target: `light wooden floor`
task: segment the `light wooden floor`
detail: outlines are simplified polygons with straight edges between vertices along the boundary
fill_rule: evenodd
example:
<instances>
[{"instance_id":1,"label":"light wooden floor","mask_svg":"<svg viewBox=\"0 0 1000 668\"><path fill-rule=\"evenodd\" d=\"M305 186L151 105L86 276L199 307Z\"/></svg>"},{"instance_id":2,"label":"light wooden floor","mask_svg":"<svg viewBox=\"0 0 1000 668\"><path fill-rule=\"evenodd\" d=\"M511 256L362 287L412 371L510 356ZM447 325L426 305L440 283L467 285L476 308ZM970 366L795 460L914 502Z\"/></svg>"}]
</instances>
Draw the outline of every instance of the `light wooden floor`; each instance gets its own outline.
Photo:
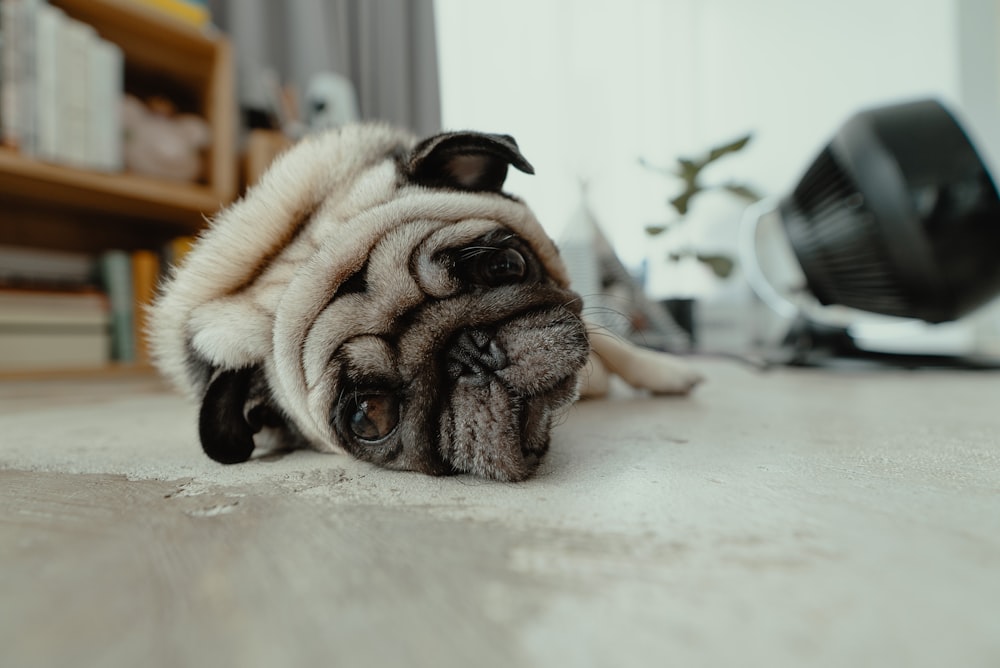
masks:
<instances>
[{"instance_id":1,"label":"light wooden floor","mask_svg":"<svg viewBox=\"0 0 1000 668\"><path fill-rule=\"evenodd\" d=\"M709 382L687 401L620 396L608 401L579 404L570 411L537 478L517 485L381 471L339 456L299 453L226 468L203 459L194 438L194 409L147 379L0 384L0 666L622 666L931 666L995 667L1000 665L1000 373L782 371L761 375L729 363L705 363Z\"/></svg>"}]
</instances>

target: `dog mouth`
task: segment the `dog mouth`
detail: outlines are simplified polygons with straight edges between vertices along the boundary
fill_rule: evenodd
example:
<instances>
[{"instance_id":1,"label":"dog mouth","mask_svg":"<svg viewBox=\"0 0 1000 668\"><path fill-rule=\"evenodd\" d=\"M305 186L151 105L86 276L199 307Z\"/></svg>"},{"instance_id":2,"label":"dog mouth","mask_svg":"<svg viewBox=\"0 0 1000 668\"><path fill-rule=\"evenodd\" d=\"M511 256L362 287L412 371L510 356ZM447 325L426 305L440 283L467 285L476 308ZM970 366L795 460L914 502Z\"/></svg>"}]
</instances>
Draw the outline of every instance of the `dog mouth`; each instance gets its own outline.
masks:
<instances>
[{"instance_id":1,"label":"dog mouth","mask_svg":"<svg viewBox=\"0 0 1000 668\"><path fill-rule=\"evenodd\" d=\"M543 396L530 399L524 404L520 415L521 450L526 478L536 471L549 447L551 431L554 423L564 409L577 398L577 379L575 374L566 379L551 391Z\"/></svg>"},{"instance_id":2,"label":"dog mouth","mask_svg":"<svg viewBox=\"0 0 1000 668\"><path fill-rule=\"evenodd\" d=\"M548 450L552 425L562 408L571 403L576 398L576 377L574 373L545 394L529 397L519 396L499 381L474 385L465 383L453 389L450 409L441 414L439 429L441 455L455 473L466 473L506 482L522 481L534 473Z\"/></svg>"},{"instance_id":3,"label":"dog mouth","mask_svg":"<svg viewBox=\"0 0 1000 668\"><path fill-rule=\"evenodd\" d=\"M552 320L549 315L530 316L508 327L463 329L454 339L447 350L445 409L440 412L438 430L440 455L455 472L472 474L502 481L521 481L532 475L548 450L551 428L560 410L576 399L577 374L584 364L589 350L584 329L578 319Z\"/></svg>"}]
</instances>

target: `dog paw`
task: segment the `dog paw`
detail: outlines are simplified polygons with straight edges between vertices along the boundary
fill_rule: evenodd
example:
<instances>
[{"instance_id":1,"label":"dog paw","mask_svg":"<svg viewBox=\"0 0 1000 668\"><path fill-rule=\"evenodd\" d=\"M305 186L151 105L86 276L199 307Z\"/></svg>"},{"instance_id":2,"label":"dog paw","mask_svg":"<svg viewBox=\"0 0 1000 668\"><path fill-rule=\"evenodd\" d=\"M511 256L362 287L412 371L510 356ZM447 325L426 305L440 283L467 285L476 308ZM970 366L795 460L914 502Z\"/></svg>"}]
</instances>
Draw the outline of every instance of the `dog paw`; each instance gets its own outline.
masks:
<instances>
[{"instance_id":1,"label":"dog paw","mask_svg":"<svg viewBox=\"0 0 1000 668\"><path fill-rule=\"evenodd\" d=\"M638 389L643 389L659 395L685 395L706 379L700 372L678 357L669 354L646 349L636 348L628 363L619 371L619 375L630 385Z\"/></svg>"}]
</instances>

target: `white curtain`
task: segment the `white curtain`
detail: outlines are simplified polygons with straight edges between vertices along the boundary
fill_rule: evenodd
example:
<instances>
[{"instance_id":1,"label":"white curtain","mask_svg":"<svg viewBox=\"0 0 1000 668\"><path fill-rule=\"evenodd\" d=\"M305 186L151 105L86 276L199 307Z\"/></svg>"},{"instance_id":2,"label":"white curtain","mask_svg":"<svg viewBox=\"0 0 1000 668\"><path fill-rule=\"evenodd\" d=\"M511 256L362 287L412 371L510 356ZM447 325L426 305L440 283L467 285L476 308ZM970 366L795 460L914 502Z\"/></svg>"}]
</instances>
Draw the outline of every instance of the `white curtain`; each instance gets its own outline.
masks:
<instances>
[{"instance_id":1,"label":"white curtain","mask_svg":"<svg viewBox=\"0 0 1000 668\"><path fill-rule=\"evenodd\" d=\"M429 134L440 130L440 109L437 52L433 0L283 0L209 0L215 23L229 35L235 45L240 100L245 109L267 108L268 94L265 83L270 71L276 73L283 83L293 83L301 95L314 75L324 72L332 72L348 77L355 85L362 118L385 120L411 129L420 134Z\"/></svg>"}]
</instances>

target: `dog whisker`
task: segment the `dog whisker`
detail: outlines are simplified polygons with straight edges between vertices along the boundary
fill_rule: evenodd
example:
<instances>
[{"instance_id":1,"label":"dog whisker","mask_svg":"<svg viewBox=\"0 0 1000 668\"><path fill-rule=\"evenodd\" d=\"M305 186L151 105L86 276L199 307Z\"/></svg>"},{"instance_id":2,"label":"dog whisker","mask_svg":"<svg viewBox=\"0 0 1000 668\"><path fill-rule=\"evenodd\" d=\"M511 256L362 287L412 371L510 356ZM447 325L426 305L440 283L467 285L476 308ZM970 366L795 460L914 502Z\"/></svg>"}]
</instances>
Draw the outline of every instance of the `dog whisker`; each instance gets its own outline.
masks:
<instances>
[{"instance_id":1,"label":"dog whisker","mask_svg":"<svg viewBox=\"0 0 1000 668\"><path fill-rule=\"evenodd\" d=\"M466 248L459 254L459 258L463 260L467 260L487 254L494 251L500 250L500 247L494 246L475 246Z\"/></svg>"}]
</instances>

